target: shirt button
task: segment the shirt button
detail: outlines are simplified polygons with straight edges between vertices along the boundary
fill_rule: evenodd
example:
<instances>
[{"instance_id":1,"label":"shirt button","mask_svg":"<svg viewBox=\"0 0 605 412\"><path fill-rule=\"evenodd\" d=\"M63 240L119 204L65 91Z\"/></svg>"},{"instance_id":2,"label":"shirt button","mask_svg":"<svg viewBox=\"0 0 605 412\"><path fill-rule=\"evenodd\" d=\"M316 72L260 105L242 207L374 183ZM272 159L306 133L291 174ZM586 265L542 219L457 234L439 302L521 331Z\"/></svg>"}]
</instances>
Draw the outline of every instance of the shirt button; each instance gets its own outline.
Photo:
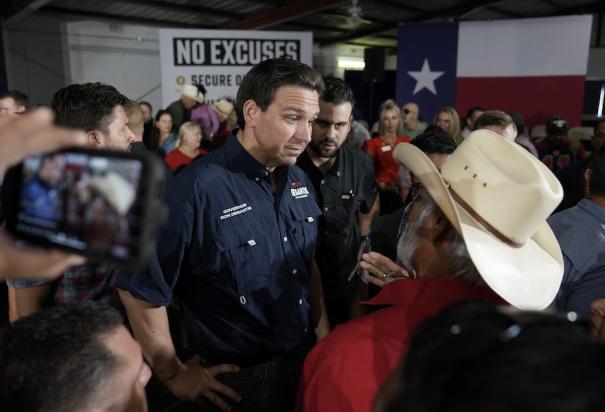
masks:
<instances>
[{"instance_id":1,"label":"shirt button","mask_svg":"<svg viewBox=\"0 0 605 412\"><path fill-rule=\"evenodd\" d=\"M341 172L339 171L337 171L337 176L340 177L341 176Z\"/></svg>"},{"instance_id":2,"label":"shirt button","mask_svg":"<svg viewBox=\"0 0 605 412\"><path fill-rule=\"evenodd\" d=\"M300 298L298 302L300 306L301 305L303 304L303 300L301 299Z\"/></svg>"},{"instance_id":3,"label":"shirt button","mask_svg":"<svg viewBox=\"0 0 605 412\"><path fill-rule=\"evenodd\" d=\"M240 296L240 303L242 304L246 304L247 302L245 297L244 296Z\"/></svg>"},{"instance_id":4,"label":"shirt button","mask_svg":"<svg viewBox=\"0 0 605 412\"><path fill-rule=\"evenodd\" d=\"M298 271L296 270L298 269L293 269L292 272L292 274L296 275Z\"/></svg>"},{"instance_id":5,"label":"shirt button","mask_svg":"<svg viewBox=\"0 0 605 412\"><path fill-rule=\"evenodd\" d=\"M288 240L287 236L286 238L285 236L283 239L284 242L287 242Z\"/></svg>"},{"instance_id":6,"label":"shirt button","mask_svg":"<svg viewBox=\"0 0 605 412\"><path fill-rule=\"evenodd\" d=\"M323 184L325 184L325 180L323 178L320 183Z\"/></svg>"},{"instance_id":7,"label":"shirt button","mask_svg":"<svg viewBox=\"0 0 605 412\"><path fill-rule=\"evenodd\" d=\"M324 210L325 211L327 212L328 211L328 207L325 207Z\"/></svg>"},{"instance_id":8,"label":"shirt button","mask_svg":"<svg viewBox=\"0 0 605 412\"><path fill-rule=\"evenodd\" d=\"M257 176L254 180L257 182L260 180L259 176L258 178Z\"/></svg>"}]
</instances>

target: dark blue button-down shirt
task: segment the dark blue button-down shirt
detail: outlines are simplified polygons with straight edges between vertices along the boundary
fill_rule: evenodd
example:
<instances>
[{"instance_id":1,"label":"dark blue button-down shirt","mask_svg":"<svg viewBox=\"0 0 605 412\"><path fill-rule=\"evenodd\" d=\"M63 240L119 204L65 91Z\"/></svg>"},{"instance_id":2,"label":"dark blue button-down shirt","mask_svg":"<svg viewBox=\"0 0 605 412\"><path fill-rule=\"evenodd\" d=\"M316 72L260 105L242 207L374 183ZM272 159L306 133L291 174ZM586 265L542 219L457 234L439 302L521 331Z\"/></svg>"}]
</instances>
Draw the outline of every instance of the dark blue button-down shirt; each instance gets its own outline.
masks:
<instances>
[{"instance_id":1,"label":"dark blue button-down shirt","mask_svg":"<svg viewBox=\"0 0 605 412\"><path fill-rule=\"evenodd\" d=\"M169 182L165 199L170 209L170 221L159 231L157 252L148 269L140 273L119 276L115 284L141 300L164 306L171 302L176 288L183 301L185 324L190 342L198 353L211 359L234 358L252 359L291 350L301 341L309 325L309 270L316 242L317 218L320 213L312 186L298 166L275 168L276 185L274 191L270 173L241 146L233 135L223 146L190 165Z\"/></svg>"},{"instance_id":2,"label":"dark blue button-down shirt","mask_svg":"<svg viewBox=\"0 0 605 412\"><path fill-rule=\"evenodd\" d=\"M583 199L575 207L565 210L550 217L548 222L559 242L564 259L564 272L561 287L554 301L554 305L558 310L575 311L584 316L590 316L590 303L594 300L605 296L605 208L587 199Z\"/></svg>"}]
</instances>

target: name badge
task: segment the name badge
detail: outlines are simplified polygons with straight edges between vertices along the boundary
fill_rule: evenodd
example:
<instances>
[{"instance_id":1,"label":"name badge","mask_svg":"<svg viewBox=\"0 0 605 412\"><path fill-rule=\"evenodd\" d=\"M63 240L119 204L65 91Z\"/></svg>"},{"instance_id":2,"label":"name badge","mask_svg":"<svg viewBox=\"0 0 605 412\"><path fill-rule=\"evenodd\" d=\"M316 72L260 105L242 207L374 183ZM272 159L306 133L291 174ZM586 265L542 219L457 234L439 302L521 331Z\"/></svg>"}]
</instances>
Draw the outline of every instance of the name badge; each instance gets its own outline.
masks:
<instances>
[{"instance_id":1,"label":"name badge","mask_svg":"<svg viewBox=\"0 0 605 412\"><path fill-rule=\"evenodd\" d=\"M382 152L387 152L392 150L392 149L391 145L385 145L381 147Z\"/></svg>"}]
</instances>

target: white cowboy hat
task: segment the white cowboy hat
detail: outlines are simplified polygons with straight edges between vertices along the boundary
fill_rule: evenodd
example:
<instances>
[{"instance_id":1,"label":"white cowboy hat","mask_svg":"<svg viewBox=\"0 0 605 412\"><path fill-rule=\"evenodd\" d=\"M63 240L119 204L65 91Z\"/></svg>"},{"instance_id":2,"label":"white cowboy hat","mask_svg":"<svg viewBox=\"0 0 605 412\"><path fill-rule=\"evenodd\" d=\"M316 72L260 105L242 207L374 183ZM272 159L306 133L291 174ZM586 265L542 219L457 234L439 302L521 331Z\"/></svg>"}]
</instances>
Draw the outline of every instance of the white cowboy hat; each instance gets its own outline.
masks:
<instances>
[{"instance_id":1,"label":"white cowboy hat","mask_svg":"<svg viewBox=\"0 0 605 412\"><path fill-rule=\"evenodd\" d=\"M103 176L95 176L90 179L90 187L101 193L107 201L116 212L121 215L125 215L133 204L135 197L135 191L132 185L122 176L114 172L109 172Z\"/></svg>"},{"instance_id":2,"label":"white cowboy hat","mask_svg":"<svg viewBox=\"0 0 605 412\"><path fill-rule=\"evenodd\" d=\"M200 103L204 103L205 97L203 93L199 92L198 88L194 85L186 84L183 87L181 94L182 96L186 96L191 98L195 100Z\"/></svg>"},{"instance_id":3,"label":"white cowboy hat","mask_svg":"<svg viewBox=\"0 0 605 412\"><path fill-rule=\"evenodd\" d=\"M523 309L543 309L551 303L560 287L564 267L560 247L546 220L562 199L563 193L562 187L550 170L517 143L507 141L497 134L487 130L478 130L468 136L442 166L440 174L430 159L420 150L411 144L401 143L395 149L394 158L408 168L428 192L448 219L462 236L470 256L481 276L490 287L509 303Z\"/></svg>"},{"instance_id":4,"label":"white cowboy hat","mask_svg":"<svg viewBox=\"0 0 605 412\"><path fill-rule=\"evenodd\" d=\"M213 106L214 110L219 114L225 117L229 116L229 115L234 108L233 104L227 100L225 99L220 99L214 103Z\"/></svg>"}]
</instances>

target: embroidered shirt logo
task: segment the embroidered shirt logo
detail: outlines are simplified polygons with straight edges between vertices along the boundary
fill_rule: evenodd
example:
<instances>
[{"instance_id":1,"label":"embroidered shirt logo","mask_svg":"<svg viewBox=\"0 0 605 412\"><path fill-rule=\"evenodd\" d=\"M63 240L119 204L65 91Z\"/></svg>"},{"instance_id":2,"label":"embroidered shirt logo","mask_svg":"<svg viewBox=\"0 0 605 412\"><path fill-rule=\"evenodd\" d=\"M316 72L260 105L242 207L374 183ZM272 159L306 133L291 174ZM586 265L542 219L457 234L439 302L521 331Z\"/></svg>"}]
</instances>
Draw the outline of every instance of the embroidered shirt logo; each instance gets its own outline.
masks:
<instances>
[{"instance_id":1,"label":"embroidered shirt logo","mask_svg":"<svg viewBox=\"0 0 605 412\"><path fill-rule=\"evenodd\" d=\"M226 209L221 212L224 213L220 216L220 220L224 220L252 210L252 207L247 205L247 203L244 203L239 205Z\"/></svg>"},{"instance_id":2,"label":"embroidered shirt logo","mask_svg":"<svg viewBox=\"0 0 605 412\"><path fill-rule=\"evenodd\" d=\"M307 187L299 187L297 188L292 188L291 191L292 196L297 199L302 199L308 197L309 193Z\"/></svg>"}]
</instances>

